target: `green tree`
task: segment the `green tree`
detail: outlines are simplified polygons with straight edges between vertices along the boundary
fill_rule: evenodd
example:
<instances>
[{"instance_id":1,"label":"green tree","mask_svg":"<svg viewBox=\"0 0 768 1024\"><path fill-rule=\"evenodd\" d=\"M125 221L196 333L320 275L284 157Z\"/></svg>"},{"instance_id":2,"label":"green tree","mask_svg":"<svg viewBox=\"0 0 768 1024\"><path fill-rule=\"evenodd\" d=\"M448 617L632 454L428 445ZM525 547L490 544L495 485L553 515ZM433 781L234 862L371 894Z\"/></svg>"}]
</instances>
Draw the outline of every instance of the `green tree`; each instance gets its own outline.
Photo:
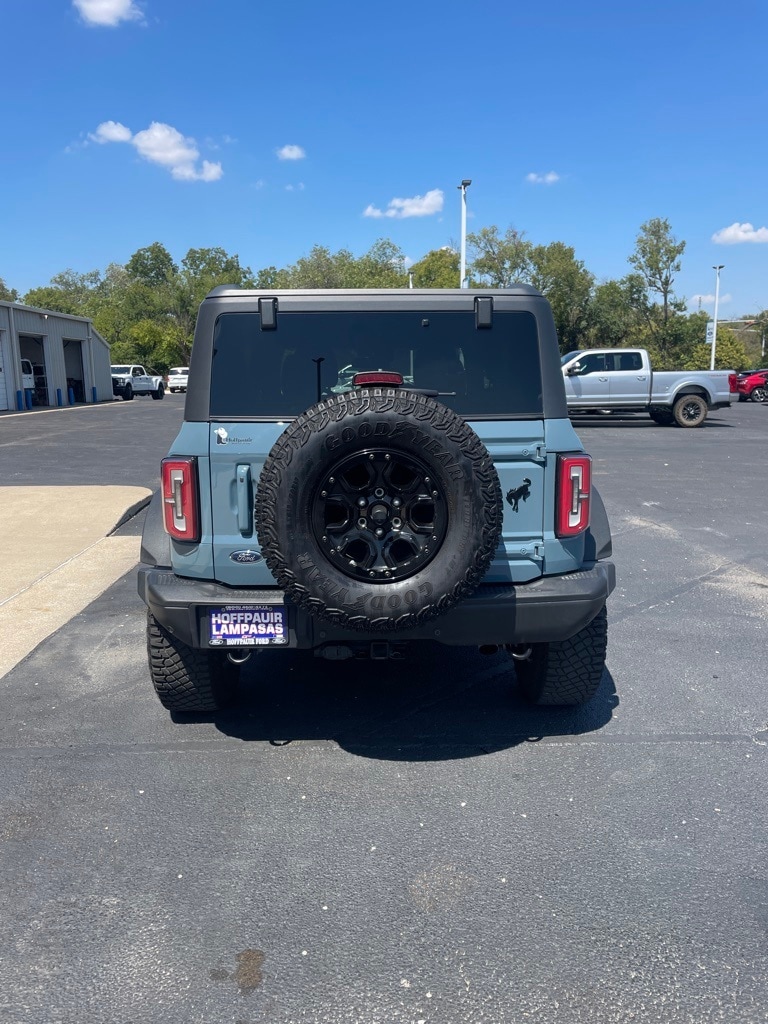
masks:
<instances>
[{"instance_id":1,"label":"green tree","mask_svg":"<svg viewBox=\"0 0 768 1024\"><path fill-rule=\"evenodd\" d=\"M524 234L511 227L501 236L497 227L493 226L467 235L467 246L472 258L470 269L472 278L482 284L494 288L506 288L517 282L529 280L531 269L531 254L532 244L525 239Z\"/></svg>"},{"instance_id":2,"label":"green tree","mask_svg":"<svg viewBox=\"0 0 768 1024\"><path fill-rule=\"evenodd\" d=\"M621 280L610 280L600 284L595 287L589 309L589 342L591 347L619 347L633 345L643 320L638 307L641 303L645 288L637 275L629 275Z\"/></svg>"},{"instance_id":3,"label":"green tree","mask_svg":"<svg viewBox=\"0 0 768 1024\"><path fill-rule=\"evenodd\" d=\"M364 254L358 258L345 248L333 253L326 246L314 245L308 254L284 271L287 287L294 289L307 288L391 288L404 286L407 280L404 265L404 254L394 243L387 239L380 239Z\"/></svg>"},{"instance_id":4,"label":"green tree","mask_svg":"<svg viewBox=\"0 0 768 1024\"><path fill-rule=\"evenodd\" d=\"M49 285L30 290L24 297L24 302L29 305L77 316L91 316L97 306L96 297L101 278L99 271L95 270L85 273L79 273L71 269L67 269L53 276Z\"/></svg>"},{"instance_id":5,"label":"green tree","mask_svg":"<svg viewBox=\"0 0 768 1024\"><path fill-rule=\"evenodd\" d=\"M662 325L666 326L669 318L674 276L681 268L680 258L685 250L686 241L678 242L672 234L669 221L661 218L654 218L642 224L636 240L635 250L629 258L629 262L642 277L648 289L652 292L660 294L662 299Z\"/></svg>"},{"instance_id":6,"label":"green tree","mask_svg":"<svg viewBox=\"0 0 768 1024\"><path fill-rule=\"evenodd\" d=\"M0 278L0 300L4 301L15 302L19 300L19 294L16 289L12 289L7 286L4 279Z\"/></svg>"},{"instance_id":7,"label":"green tree","mask_svg":"<svg viewBox=\"0 0 768 1024\"><path fill-rule=\"evenodd\" d=\"M155 242L150 245L138 250L131 256L125 268L126 273L132 280L141 282L149 286L160 287L169 281L172 277L178 273L178 268L167 249L160 242Z\"/></svg>"},{"instance_id":8,"label":"green tree","mask_svg":"<svg viewBox=\"0 0 768 1024\"><path fill-rule=\"evenodd\" d=\"M334 254L329 248L317 244L312 247L307 255L301 257L286 270L289 288L295 289L310 288L341 288L346 286L351 274L351 267L354 262L354 256L349 250L343 249Z\"/></svg>"},{"instance_id":9,"label":"green tree","mask_svg":"<svg viewBox=\"0 0 768 1024\"><path fill-rule=\"evenodd\" d=\"M715 369L740 371L746 368L750 361L744 345L729 329L718 327L715 357ZM711 346L702 341L693 346L680 368L688 370L709 370L711 362Z\"/></svg>"},{"instance_id":10,"label":"green tree","mask_svg":"<svg viewBox=\"0 0 768 1024\"><path fill-rule=\"evenodd\" d=\"M356 288L394 288L403 287L407 282L404 255L397 245L388 239L378 239L366 253L354 260L349 268L350 276L346 286Z\"/></svg>"},{"instance_id":11,"label":"green tree","mask_svg":"<svg viewBox=\"0 0 768 1024\"><path fill-rule=\"evenodd\" d=\"M551 306L561 347L564 352L576 349L586 342L589 306L594 280L582 261L576 259L574 249L561 242L555 242L548 245L533 246L530 251L530 282L544 294Z\"/></svg>"},{"instance_id":12,"label":"green tree","mask_svg":"<svg viewBox=\"0 0 768 1024\"><path fill-rule=\"evenodd\" d=\"M289 287L286 270L279 270L274 266L269 266L258 271L255 276L254 287L260 290L277 290Z\"/></svg>"},{"instance_id":13,"label":"green tree","mask_svg":"<svg viewBox=\"0 0 768 1024\"><path fill-rule=\"evenodd\" d=\"M429 252L410 268L413 278L414 287L421 288L459 288L460 256L453 248L447 246Z\"/></svg>"}]
</instances>

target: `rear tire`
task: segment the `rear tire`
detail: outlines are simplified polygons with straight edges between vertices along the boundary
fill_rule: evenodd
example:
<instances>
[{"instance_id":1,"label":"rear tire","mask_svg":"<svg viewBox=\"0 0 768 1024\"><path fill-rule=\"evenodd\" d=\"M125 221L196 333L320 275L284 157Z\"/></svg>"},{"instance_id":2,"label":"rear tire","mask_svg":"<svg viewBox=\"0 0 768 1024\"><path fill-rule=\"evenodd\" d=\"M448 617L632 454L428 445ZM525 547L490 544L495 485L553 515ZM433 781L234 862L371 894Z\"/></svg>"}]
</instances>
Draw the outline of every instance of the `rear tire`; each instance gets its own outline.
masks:
<instances>
[{"instance_id":1,"label":"rear tire","mask_svg":"<svg viewBox=\"0 0 768 1024\"><path fill-rule=\"evenodd\" d=\"M164 388L161 383L156 390L151 392L152 398L154 400L162 400L164 396Z\"/></svg>"},{"instance_id":2,"label":"rear tire","mask_svg":"<svg viewBox=\"0 0 768 1024\"><path fill-rule=\"evenodd\" d=\"M674 420L679 426L687 428L700 427L706 418L708 409L706 400L697 394L686 394L676 400L673 410Z\"/></svg>"},{"instance_id":3,"label":"rear tire","mask_svg":"<svg viewBox=\"0 0 768 1024\"><path fill-rule=\"evenodd\" d=\"M604 605L597 616L577 634L567 640L533 645L530 656L527 660L514 662L519 685L525 699L535 705L558 706L578 706L590 700L599 688L605 664L607 645L607 611Z\"/></svg>"},{"instance_id":4,"label":"rear tire","mask_svg":"<svg viewBox=\"0 0 768 1024\"><path fill-rule=\"evenodd\" d=\"M765 386L758 386L753 389L750 395L750 401L758 403L765 403L768 399L768 388Z\"/></svg>"},{"instance_id":5,"label":"rear tire","mask_svg":"<svg viewBox=\"0 0 768 1024\"><path fill-rule=\"evenodd\" d=\"M217 711L227 706L233 698L240 668L227 660L221 652L194 649L173 637L148 612L147 623L147 645L150 673L156 694L166 709L178 712L196 712Z\"/></svg>"}]
</instances>

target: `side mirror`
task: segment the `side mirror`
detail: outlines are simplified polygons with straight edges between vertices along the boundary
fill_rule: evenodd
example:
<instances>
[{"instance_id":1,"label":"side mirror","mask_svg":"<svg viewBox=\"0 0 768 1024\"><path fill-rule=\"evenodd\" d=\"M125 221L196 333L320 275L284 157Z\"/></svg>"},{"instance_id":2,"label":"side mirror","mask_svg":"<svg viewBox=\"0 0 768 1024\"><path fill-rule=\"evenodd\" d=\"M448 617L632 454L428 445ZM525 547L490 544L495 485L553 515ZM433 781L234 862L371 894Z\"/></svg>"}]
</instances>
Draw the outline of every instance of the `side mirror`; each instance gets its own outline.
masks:
<instances>
[{"instance_id":1,"label":"side mirror","mask_svg":"<svg viewBox=\"0 0 768 1024\"><path fill-rule=\"evenodd\" d=\"M580 373L582 369L582 365L577 361L569 366L566 370L566 374L570 376L576 375Z\"/></svg>"}]
</instances>

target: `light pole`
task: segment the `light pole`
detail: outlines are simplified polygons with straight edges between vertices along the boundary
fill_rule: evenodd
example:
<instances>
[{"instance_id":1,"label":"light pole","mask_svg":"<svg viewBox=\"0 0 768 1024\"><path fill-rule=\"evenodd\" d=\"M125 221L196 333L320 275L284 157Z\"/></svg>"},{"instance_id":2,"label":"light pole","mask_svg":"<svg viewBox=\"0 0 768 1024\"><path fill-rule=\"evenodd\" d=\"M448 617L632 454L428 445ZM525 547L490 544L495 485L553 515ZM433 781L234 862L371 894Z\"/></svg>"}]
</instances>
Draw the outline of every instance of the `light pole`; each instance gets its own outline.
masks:
<instances>
[{"instance_id":1,"label":"light pole","mask_svg":"<svg viewBox=\"0 0 768 1024\"><path fill-rule=\"evenodd\" d=\"M716 347L716 336L718 316L720 272L724 267L724 265L717 265L712 267L716 272L716 286L714 310L714 318L712 345L710 368L711 372L715 369Z\"/></svg>"},{"instance_id":2,"label":"light pole","mask_svg":"<svg viewBox=\"0 0 768 1024\"><path fill-rule=\"evenodd\" d=\"M466 193L467 189L471 184L471 179L463 179L459 187L461 194L461 230L460 253L460 288L465 288L466 268L466 222L467 208Z\"/></svg>"}]
</instances>

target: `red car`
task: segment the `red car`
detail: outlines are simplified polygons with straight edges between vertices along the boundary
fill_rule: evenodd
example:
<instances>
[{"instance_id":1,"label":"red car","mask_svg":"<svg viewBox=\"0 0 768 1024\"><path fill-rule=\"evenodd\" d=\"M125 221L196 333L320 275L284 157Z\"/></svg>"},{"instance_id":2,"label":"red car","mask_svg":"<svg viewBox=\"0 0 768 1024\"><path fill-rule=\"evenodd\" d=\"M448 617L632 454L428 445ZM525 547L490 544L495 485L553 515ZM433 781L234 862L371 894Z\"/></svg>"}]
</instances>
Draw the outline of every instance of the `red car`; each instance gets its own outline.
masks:
<instances>
[{"instance_id":1,"label":"red car","mask_svg":"<svg viewBox=\"0 0 768 1024\"><path fill-rule=\"evenodd\" d=\"M764 402L768 401L768 369L760 369L739 374L736 381L736 389L739 394L739 401L745 401Z\"/></svg>"}]
</instances>

